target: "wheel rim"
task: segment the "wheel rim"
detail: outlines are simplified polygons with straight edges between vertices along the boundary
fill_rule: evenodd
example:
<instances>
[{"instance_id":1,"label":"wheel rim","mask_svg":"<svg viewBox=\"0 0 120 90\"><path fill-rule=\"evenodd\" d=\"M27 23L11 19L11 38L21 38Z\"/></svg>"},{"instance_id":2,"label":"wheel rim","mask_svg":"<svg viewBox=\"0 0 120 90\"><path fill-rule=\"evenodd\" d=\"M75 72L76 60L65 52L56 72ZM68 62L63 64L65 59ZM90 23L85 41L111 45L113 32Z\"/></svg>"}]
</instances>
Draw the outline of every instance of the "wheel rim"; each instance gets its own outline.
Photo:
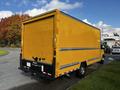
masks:
<instances>
[{"instance_id":1,"label":"wheel rim","mask_svg":"<svg viewBox=\"0 0 120 90\"><path fill-rule=\"evenodd\" d=\"M81 67L81 71L80 71L83 76L85 73L85 68L83 67Z\"/></svg>"},{"instance_id":2,"label":"wheel rim","mask_svg":"<svg viewBox=\"0 0 120 90\"><path fill-rule=\"evenodd\" d=\"M101 59L104 60L104 58Z\"/></svg>"}]
</instances>

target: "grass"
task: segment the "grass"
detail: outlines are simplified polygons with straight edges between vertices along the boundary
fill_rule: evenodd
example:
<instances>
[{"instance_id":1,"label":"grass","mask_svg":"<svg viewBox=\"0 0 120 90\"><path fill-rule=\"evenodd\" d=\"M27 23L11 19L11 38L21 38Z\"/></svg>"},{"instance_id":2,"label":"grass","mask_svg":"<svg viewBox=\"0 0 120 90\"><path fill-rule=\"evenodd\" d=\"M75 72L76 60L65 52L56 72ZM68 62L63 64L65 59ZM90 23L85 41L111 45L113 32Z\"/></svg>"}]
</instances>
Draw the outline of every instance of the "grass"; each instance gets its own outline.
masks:
<instances>
[{"instance_id":1,"label":"grass","mask_svg":"<svg viewBox=\"0 0 120 90\"><path fill-rule=\"evenodd\" d=\"M2 50L0 50L0 56L7 55L8 53L8 51Z\"/></svg>"},{"instance_id":2,"label":"grass","mask_svg":"<svg viewBox=\"0 0 120 90\"><path fill-rule=\"evenodd\" d=\"M87 76L85 76L87 77L81 80L76 84L72 86L69 90L120 90L120 61L114 61L112 62L107 65L105 65L98 70Z\"/></svg>"}]
</instances>

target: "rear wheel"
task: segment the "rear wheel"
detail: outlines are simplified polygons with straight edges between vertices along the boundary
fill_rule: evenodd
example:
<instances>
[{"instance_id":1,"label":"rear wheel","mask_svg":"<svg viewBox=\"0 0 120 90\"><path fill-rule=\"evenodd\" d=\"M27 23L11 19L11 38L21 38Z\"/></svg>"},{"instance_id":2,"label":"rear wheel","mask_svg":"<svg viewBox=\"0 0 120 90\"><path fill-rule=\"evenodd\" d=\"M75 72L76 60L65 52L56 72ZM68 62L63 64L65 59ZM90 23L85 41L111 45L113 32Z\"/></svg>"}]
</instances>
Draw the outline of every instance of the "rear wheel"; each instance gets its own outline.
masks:
<instances>
[{"instance_id":1,"label":"rear wheel","mask_svg":"<svg viewBox=\"0 0 120 90\"><path fill-rule=\"evenodd\" d=\"M85 76L86 72L86 64L85 63L81 63L79 70L76 71L76 75L81 78Z\"/></svg>"}]
</instances>

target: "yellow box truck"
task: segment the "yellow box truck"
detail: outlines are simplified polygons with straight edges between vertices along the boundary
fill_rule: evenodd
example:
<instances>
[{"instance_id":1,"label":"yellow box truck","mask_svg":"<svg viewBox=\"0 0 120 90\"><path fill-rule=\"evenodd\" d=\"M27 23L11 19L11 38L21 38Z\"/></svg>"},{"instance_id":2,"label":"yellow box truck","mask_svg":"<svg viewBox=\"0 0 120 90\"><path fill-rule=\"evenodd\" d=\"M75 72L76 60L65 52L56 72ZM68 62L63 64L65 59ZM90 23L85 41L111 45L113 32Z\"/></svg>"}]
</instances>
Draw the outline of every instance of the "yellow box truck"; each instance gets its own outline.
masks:
<instances>
[{"instance_id":1,"label":"yellow box truck","mask_svg":"<svg viewBox=\"0 0 120 90\"><path fill-rule=\"evenodd\" d=\"M56 9L40 15L31 18L23 22L22 33L21 47L20 62L20 68L21 70L30 72L35 73L41 77L48 78L56 78L74 71L76 71L76 74L81 77L85 75L86 69L87 66L93 64L97 62L103 62L104 58L104 53L102 49L101 48L101 34L99 29L73 17L61 11Z\"/></svg>"}]
</instances>

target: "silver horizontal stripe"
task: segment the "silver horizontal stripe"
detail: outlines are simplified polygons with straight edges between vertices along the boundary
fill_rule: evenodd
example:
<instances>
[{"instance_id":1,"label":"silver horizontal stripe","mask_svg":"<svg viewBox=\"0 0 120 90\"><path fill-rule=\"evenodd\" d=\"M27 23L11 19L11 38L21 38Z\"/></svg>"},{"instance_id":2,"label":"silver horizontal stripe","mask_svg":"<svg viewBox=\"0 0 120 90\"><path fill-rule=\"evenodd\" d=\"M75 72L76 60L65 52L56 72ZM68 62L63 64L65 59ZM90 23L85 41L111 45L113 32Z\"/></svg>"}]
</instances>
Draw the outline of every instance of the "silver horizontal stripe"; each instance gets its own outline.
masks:
<instances>
[{"instance_id":1,"label":"silver horizontal stripe","mask_svg":"<svg viewBox=\"0 0 120 90\"><path fill-rule=\"evenodd\" d=\"M60 66L60 69L62 69L72 66L79 64L79 62L77 62L73 63L67 64Z\"/></svg>"},{"instance_id":2,"label":"silver horizontal stripe","mask_svg":"<svg viewBox=\"0 0 120 90\"><path fill-rule=\"evenodd\" d=\"M77 50L92 50L101 49L99 48L61 48L58 50L63 51Z\"/></svg>"},{"instance_id":3,"label":"silver horizontal stripe","mask_svg":"<svg viewBox=\"0 0 120 90\"><path fill-rule=\"evenodd\" d=\"M72 66L79 64L80 64L80 62L77 62L73 63L67 64L60 66L60 69L62 69ZM97 60L95 59L100 59L100 57L95 57L97 58L93 58L86 60L88 61Z\"/></svg>"},{"instance_id":4,"label":"silver horizontal stripe","mask_svg":"<svg viewBox=\"0 0 120 90\"><path fill-rule=\"evenodd\" d=\"M89 59L86 61L92 61L93 60L100 59L100 57L96 57L96 58Z\"/></svg>"}]
</instances>

